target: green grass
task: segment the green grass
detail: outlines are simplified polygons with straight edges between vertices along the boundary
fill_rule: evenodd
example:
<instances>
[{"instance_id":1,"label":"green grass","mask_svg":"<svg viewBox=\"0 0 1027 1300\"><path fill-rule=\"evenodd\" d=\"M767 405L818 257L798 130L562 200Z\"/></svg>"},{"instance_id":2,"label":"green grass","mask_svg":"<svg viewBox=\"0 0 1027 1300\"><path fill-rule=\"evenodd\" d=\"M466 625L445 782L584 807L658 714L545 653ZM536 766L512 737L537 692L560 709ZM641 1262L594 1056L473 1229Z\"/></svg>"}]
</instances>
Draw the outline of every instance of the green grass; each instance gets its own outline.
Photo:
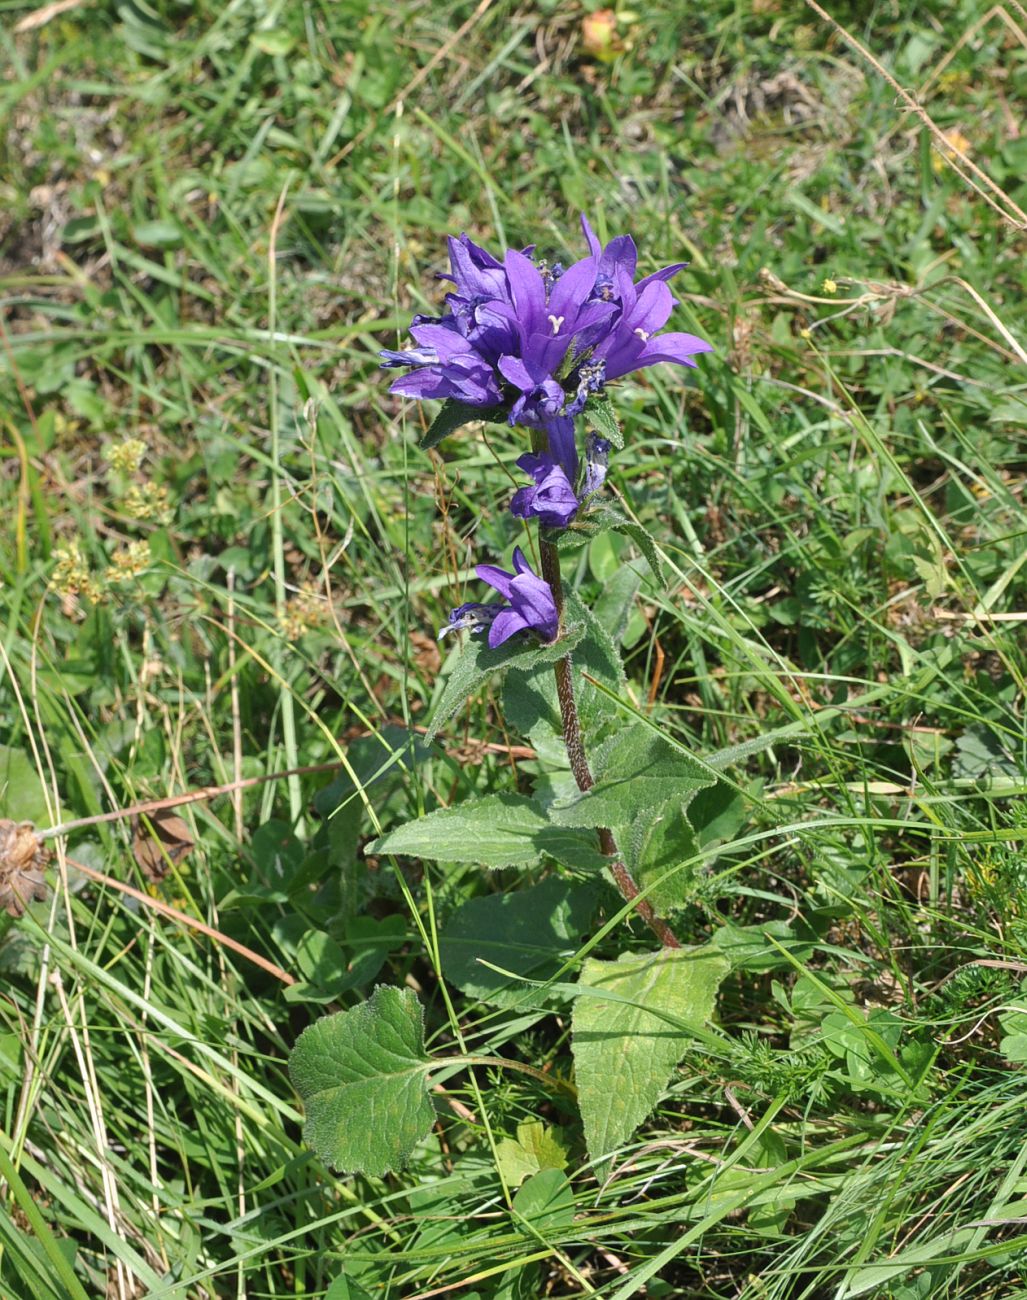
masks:
<instances>
[{"instance_id":1,"label":"green grass","mask_svg":"<svg viewBox=\"0 0 1027 1300\"><path fill-rule=\"evenodd\" d=\"M619 29L631 47L606 64L583 54L579 5L296 3L129 3L79 7L16 35L25 8L5 5L0 182L0 511L0 815L47 827L184 792L331 762L339 769L261 782L178 809L194 846L146 877L127 820L98 823L55 840L48 898L0 925L0 1296L238 1297L343 1295L801 1300L1025 1296L1027 998L1025 275L1022 234L961 180L885 80L808 7L783 3L652 4ZM688 1051L668 1095L611 1168L588 1165L574 1106L527 1075L485 1067L441 1081L440 1123L404 1172L378 1181L335 1176L306 1149L285 1058L306 1023L386 982L420 992L432 1051L510 1056L566 1079L572 1067L565 1021L477 1003L443 981L438 932L462 902L521 882L472 869L363 858L371 834L468 794L510 789L534 764L511 756L497 691L477 696L427 757L410 745L442 684L433 630L465 595L476 556L506 554L519 537L505 508L514 449L500 428L417 452L424 414L390 397L375 357L430 303L449 231L573 257L580 209L604 232L632 231L647 269L686 257L675 321L715 342L692 383L653 370L618 386L627 441L611 483L667 551L669 584L646 576L624 634L632 703L700 757L741 746L730 774L743 796L726 842L693 865L678 931L697 944L730 920L742 955L720 993L717 1033ZM1027 206L1027 145L1014 126L1027 75L1024 14L1012 2L957 47L985 3L848 4L830 10L1006 194L1000 205ZM511 1217L494 1149L532 1117L560 1128L568 1151L575 1217L541 1241ZM297 992L235 950L78 870L76 862L173 907L305 982ZM588 600L605 594L631 554L604 535L571 576ZM596 956L649 945L641 926L602 936ZM381 970L339 993L340 968L377 951ZM145 445L140 467L117 469L108 454L130 438ZM319 960L312 931L339 945Z\"/></svg>"}]
</instances>

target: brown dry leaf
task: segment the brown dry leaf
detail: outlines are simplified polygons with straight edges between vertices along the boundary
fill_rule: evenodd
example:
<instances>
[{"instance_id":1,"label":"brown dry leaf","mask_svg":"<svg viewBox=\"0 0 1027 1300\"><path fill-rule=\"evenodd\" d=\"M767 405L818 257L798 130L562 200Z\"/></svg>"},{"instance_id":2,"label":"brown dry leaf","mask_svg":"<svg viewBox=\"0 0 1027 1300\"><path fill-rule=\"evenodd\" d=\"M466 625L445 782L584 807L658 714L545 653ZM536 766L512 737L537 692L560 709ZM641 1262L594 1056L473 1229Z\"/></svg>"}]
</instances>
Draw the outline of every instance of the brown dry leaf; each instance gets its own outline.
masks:
<instances>
[{"instance_id":1,"label":"brown dry leaf","mask_svg":"<svg viewBox=\"0 0 1027 1300\"><path fill-rule=\"evenodd\" d=\"M133 819L133 856L148 879L153 882L163 879L172 863L177 865L191 850L195 843L187 823L170 809L157 810Z\"/></svg>"},{"instance_id":2,"label":"brown dry leaf","mask_svg":"<svg viewBox=\"0 0 1027 1300\"><path fill-rule=\"evenodd\" d=\"M0 819L0 907L15 917L22 916L29 901L46 899L45 868L49 855L31 822L16 823L6 819Z\"/></svg>"},{"instance_id":3,"label":"brown dry leaf","mask_svg":"<svg viewBox=\"0 0 1027 1300\"><path fill-rule=\"evenodd\" d=\"M603 9L587 15L583 18L581 27L583 48L587 54L603 62L612 61L625 47L624 42L620 40L617 33L618 21L616 13L610 9Z\"/></svg>"}]
</instances>

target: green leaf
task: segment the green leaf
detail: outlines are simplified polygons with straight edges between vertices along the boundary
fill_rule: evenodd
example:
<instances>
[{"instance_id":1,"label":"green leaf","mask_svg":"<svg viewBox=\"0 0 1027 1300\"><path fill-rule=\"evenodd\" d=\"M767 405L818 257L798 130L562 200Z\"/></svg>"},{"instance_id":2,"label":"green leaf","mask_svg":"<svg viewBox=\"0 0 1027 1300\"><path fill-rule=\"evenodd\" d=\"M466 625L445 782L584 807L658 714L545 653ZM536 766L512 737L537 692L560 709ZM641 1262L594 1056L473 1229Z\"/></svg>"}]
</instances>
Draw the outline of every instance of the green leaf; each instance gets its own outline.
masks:
<instances>
[{"instance_id":1,"label":"green leaf","mask_svg":"<svg viewBox=\"0 0 1027 1300\"><path fill-rule=\"evenodd\" d=\"M30 821L38 828L51 826L43 787L33 763L22 750L0 744L0 816L17 822Z\"/></svg>"},{"instance_id":2,"label":"green leaf","mask_svg":"<svg viewBox=\"0 0 1027 1300\"><path fill-rule=\"evenodd\" d=\"M730 968L725 958L709 945L691 949L664 949L656 953L629 954L612 963L589 959L584 963L572 1015L573 1050L578 1095L589 1155L595 1160L625 1143L654 1107L691 1040L684 1026L702 1027L711 1016L718 987Z\"/></svg>"},{"instance_id":3,"label":"green leaf","mask_svg":"<svg viewBox=\"0 0 1027 1300\"><path fill-rule=\"evenodd\" d=\"M743 797L724 782L718 782L683 798L648 810L637 818L623 846L628 864L637 883L643 888L699 855L702 850L733 836L746 817L746 803ZM697 873L710 862L706 857L674 873L646 895L657 912L664 915L690 903Z\"/></svg>"},{"instance_id":4,"label":"green leaf","mask_svg":"<svg viewBox=\"0 0 1027 1300\"><path fill-rule=\"evenodd\" d=\"M405 823L368 844L365 851L373 854L392 853L454 863L470 863L492 868L535 865L546 855L567 866L588 870L600 868L606 863L593 838L551 823L546 811L531 798L513 793L500 793L467 800L451 808L442 809Z\"/></svg>"},{"instance_id":5,"label":"green leaf","mask_svg":"<svg viewBox=\"0 0 1027 1300\"><path fill-rule=\"evenodd\" d=\"M684 800L696 791L714 784L714 779L698 763L643 724L636 724L618 732L595 758L596 783L589 792L575 794L555 802L550 810L553 822L564 825L582 827L617 827L629 824L644 810L667 804L673 799Z\"/></svg>"},{"instance_id":6,"label":"green leaf","mask_svg":"<svg viewBox=\"0 0 1027 1300\"><path fill-rule=\"evenodd\" d=\"M496 1159L507 1186L516 1187L526 1179L543 1170L550 1169L562 1170L566 1168L568 1157L567 1147L554 1131L539 1120L532 1119L518 1124L515 1138L504 1138L496 1144Z\"/></svg>"},{"instance_id":7,"label":"green leaf","mask_svg":"<svg viewBox=\"0 0 1027 1300\"><path fill-rule=\"evenodd\" d=\"M692 897L692 887L703 862L694 860L686 869L683 865L698 856L700 848L696 834L687 816L687 802L674 801L645 811L633 824L630 835L622 844L627 863L636 882L641 889L646 889L648 900L659 915L665 915L688 904ZM675 868L680 868L652 889L647 888Z\"/></svg>"},{"instance_id":8,"label":"green leaf","mask_svg":"<svg viewBox=\"0 0 1027 1300\"><path fill-rule=\"evenodd\" d=\"M524 1222L522 1226L531 1229L530 1235L546 1235L570 1227L574 1219L574 1204L573 1191L567 1178L559 1169L547 1169L534 1175L523 1185L514 1198L512 1206L515 1217Z\"/></svg>"},{"instance_id":9,"label":"green leaf","mask_svg":"<svg viewBox=\"0 0 1027 1300\"><path fill-rule=\"evenodd\" d=\"M587 751L591 752L610 730L611 723L620 721L620 714L612 700L584 677L585 673L618 694L623 690L625 680L619 652L609 632L574 592L566 592L566 607L570 624L583 627L583 634L574 646L571 658L579 718ZM506 677L503 697L504 717L513 727L529 738L541 755L550 758L550 752L563 747L562 726L552 664L548 662L529 667L512 666ZM565 753L557 762L561 766L566 763Z\"/></svg>"},{"instance_id":10,"label":"green leaf","mask_svg":"<svg viewBox=\"0 0 1027 1300\"><path fill-rule=\"evenodd\" d=\"M325 1002L335 1000L351 989L368 985L379 973L389 953L402 943L406 932L406 927L401 916L390 916L382 919L366 916L353 918L346 930L345 941L349 954L328 934L318 929L308 929L300 939L295 951L294 959L305 981L284 989L285 1000L291 1002Z\"/></svg>"},{"instance_id":11,"label":"green leaf","mask_svg":"<svg viewBox=\"0 0 1027 1300\"><path fill-rule=\"evenodd\" d=\"M587 401L583 412L586 423L599 434L610 441L618 450L623 448L624 442L619 422L612 401L607 393L592 395Z\"/></svg>"},{"instance_id":12,"label":"green leaf","mask_svg":"<svg viewBox=\"0 0 1027 1300\"><path fill-rule=\"evenodd\" d=\"M324 1300L371 1300L370 1294L362 1287L343 1273L332 1282L324 1296Z\"/></svg>"},{"instance_id":13,"label":"green leaf","mask_svg":"<svg viewBox=\"0 0 1027 1300\"><path fill-rule=\"evenodd\" d=\"M500 408L475 406L450 397L445 402L429 428L419 442L419 447L424 450L432 449L464 425L474 422L495 422L500 416Z\"/></svg>"},{"instance_id":14,"label":"green leaf","mask_svg":"<svg viewBox=\"0 0 1027 1300\"><path fill-rule=\"evenodd\" d=\"M379 1176L403 1165L417 1143L429 1133L436 1115L426 1092L429 1061L423 1046L423 1011L411 990L379 985L367 1002L312 1023L299 1037L289 1058L290 1075L307 1111L303 1137L325 1163L344 1172Z\"/></svg>"},{"instance_id":15,"label":"green leaf","mask_svg":"<svg viewBox=\"0 0 1027 1300\"><path fill-rule=\"evenodd\" d=\"M424 743L430 743L444 724L462 707L470 695L495 672L514 666L527 669L540 664L550 664L563 657L581 640L585 630L583 623L571 623L557 642L546 645L520 639L514 639L495 649L489 648L484 638L470 635L458 654L433 712Z\"/></svg>"},{"instance_id":16,"label":"green leaf","mask_svg":"<svg viewBox=\"0 0 1027 1300\"><path fill-rule=\"evenodd\" d=\"M609 526L612 530L629 538L635 545L648 563L658 581L662 584L666 583L665 569L654 538L650 532L641 524L611 509Z\"/></svg>"},{"instance_id":17,"label":"green leaf","mask_svg":"<svg viewBox=\"0 0 1027 1300\"><path fill-rule=\"evenodd\" d=\"M582 935L587 931L596 908L596 889L590 884L576 884L554 876L528 888L471 899L455 912L440 934L440 957L445 976L471 997L498 1005L530 1004L534 990L516 980L512 980L481 963L487 962L515 975L535 980L547 980L577 947Z\"/></svg>"},{"instance_id":18,"label":"green leaf","mask_svg":"<svg viewBox=\"0 0 1027 1300\"><path fill-rule=\"evenodd\" d=\"M817 935L801 921L795 925L780 919L749 926L738 926L729 921L717 928L711 938L711 943L729 959L733 969L757 972L764 972L790 966L787 956L781 952L781 947L800 961L807 961L816 948ZM767 937L768 933L774 936L778 946L772 945Z\"/></svg>"},{"instance_id":19,"label":"green leaf","mask_svg":"<svg viewBox=\"0 0 1027 1300\"><path fill-rule=\"evenodd\" d=\"M630 618L635 609L635 601L642 582L641 564L632 563L620 564L617 571L599 594L593 606L595 618L614 643L619 643L626 630Z\"/></svg>"}]
</instances>

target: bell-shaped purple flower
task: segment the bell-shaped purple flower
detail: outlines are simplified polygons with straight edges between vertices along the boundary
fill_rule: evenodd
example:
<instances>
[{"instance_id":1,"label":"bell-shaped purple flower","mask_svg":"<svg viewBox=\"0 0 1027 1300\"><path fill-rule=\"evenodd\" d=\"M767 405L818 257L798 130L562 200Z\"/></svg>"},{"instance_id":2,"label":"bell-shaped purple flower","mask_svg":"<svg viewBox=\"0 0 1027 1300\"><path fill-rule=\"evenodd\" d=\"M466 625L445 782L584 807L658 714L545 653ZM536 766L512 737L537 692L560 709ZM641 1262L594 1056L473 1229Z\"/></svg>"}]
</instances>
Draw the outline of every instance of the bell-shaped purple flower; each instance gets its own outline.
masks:
<instances>
[{"instance_id":1,"label":"bell-shaped purple flower","mask_svg":"<svg viewBox=\"0 0 1027 1300\"><path fill-rule=\"evenodd\" d=\"M458 631L480 632L491 624L504 607L498 603L466 602L449 613L447 624L438 632L438 641L451 632Z\"/></svg>"},{"instance_id":2,"label":"bell-shaped purple flower","mask_svg":"<svg viewBox=\"0 0 1027 1300\"><path fill-rule=\"evenodd\" d=\"M559 632L559 615L550 585L534 573L519 546L513 553L514 573L509 573L493 565L483 564L476 567L477 576L501 593L507 604L490 623L488 643L491 648L495 648L520 631L529 630L534 632L545 642L553 641Z\"/></svg>"},{"instance_id":3,"label":"bell-shaped purple flower","mask_svg":"<svg viewBox=\"0 0 1027 1300\"><path fill-rule=\"evenodd\" d=\"M472 405L491 406L499 403L501 394L493 369L470 342L449 321L415 324L410 331L419 346L406 352L383 350L381 354L384 368L410 366L411 370L394 381L390 390L419 398L457 398Z\"/></svg>"},{"instance_id":4,"label":"bell-shaped purple flower","mask_svg":"<svg viewBox=\"0 0 1027 1300\"><path fill-rule=\"evenodd\" d=\"M580 503L564 470L548 452L522 454L516 465L534 480L534 485L522 488L513 495L510 508L514 516L522 519L537 518L544 527L565 528L577 512Z\"/></svg>"}]
</instances>

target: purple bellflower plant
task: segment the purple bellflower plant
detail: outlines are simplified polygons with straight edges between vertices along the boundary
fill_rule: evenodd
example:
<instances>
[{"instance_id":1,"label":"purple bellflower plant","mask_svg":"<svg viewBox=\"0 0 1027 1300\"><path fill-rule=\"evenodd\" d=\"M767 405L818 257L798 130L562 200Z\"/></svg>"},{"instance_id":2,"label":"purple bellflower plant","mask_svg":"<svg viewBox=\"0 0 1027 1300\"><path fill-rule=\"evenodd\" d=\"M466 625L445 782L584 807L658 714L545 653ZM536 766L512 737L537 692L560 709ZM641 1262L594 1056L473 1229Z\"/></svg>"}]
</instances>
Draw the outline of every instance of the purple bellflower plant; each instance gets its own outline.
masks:
<instances>
[{"instance_id":1,"label":"purple bellflower plant","mask_svg":"<svg viewBox=\"0 0 1027 1300\"><path fill-rule=\"evenodd\" d=\"M622 234L603 246L583 214L581 224L589 254L567 267L532 259L533 248L506 251L502 261L464 235L449 239L450 270L441 276L452 284L441 317L415 316L410 331L416 347L381 352L383 367L404 369L390 390L414 398L452 399L533 430L533 448L516 462L534 483L515 492L510 507L516 519L536 519L545 529L567 529L604 484L611 444L593 431L585 440L584 467L580 462L574 422L611 381L661 361L694 367L694 356L710 350L710 344L690 333L662 333L675 302L667 283L685 266L673 263L635 282L638 257L634 239ZM515 551L513 575L490 565L478 565L478 576L495 587L507 604L467 603L454 610L441 635L455 630L488 631L489 646L500 645L517 632L530 630L547 642L559 635L559 602L548 583L532 571L519 548Z\"/></svg>"},{"instance_id":2,"label":"purple bellflower plant","mask_svg":"<svg viewBox=\"0 0 1027 1300\"><path fill-rule=\"evenodd\" d=\"M465 235L449 239L450 270L441 277L451 282L440 317L415 316L410 329L415 345L406 351L382 351L382 366L404 370L390 390L410 397L442 399L455 403L443 428L455 428L478 408L482 419L527 427L532 445L515 463L532 482L514 492L509 508L516 520L537 520L541 576L531 568L520 545L514 549L512 573L488 563L476 565L476 577L496 590L502 601L465 603L452 611L439 637L457 630L486 635L491 650L525 633L548 645L563 636L563 596L555 532L581 527L586 536L606 528L628 531L638 541L638 525L594 502L607 477L612 442L599 433L616 423L603 398L606 385L643 368L665 362L694 368L696 356L712 348L695 334L664 331L675 302L668 284L684 265L674 263L636 281L638 254L632 237L621 234L603 245L582 215L587 255L567 267L533 258L533 248L507 251L501 260ZM570 653L551 659L570 769L580 791L587 792L594 784L578 714ZM681 947L674 933L639 893L609 829L598 829L598 843L618 887L666 947ZM579 448L576 426L579 415L589 427Z\"/></svg>"}]
</instances>

